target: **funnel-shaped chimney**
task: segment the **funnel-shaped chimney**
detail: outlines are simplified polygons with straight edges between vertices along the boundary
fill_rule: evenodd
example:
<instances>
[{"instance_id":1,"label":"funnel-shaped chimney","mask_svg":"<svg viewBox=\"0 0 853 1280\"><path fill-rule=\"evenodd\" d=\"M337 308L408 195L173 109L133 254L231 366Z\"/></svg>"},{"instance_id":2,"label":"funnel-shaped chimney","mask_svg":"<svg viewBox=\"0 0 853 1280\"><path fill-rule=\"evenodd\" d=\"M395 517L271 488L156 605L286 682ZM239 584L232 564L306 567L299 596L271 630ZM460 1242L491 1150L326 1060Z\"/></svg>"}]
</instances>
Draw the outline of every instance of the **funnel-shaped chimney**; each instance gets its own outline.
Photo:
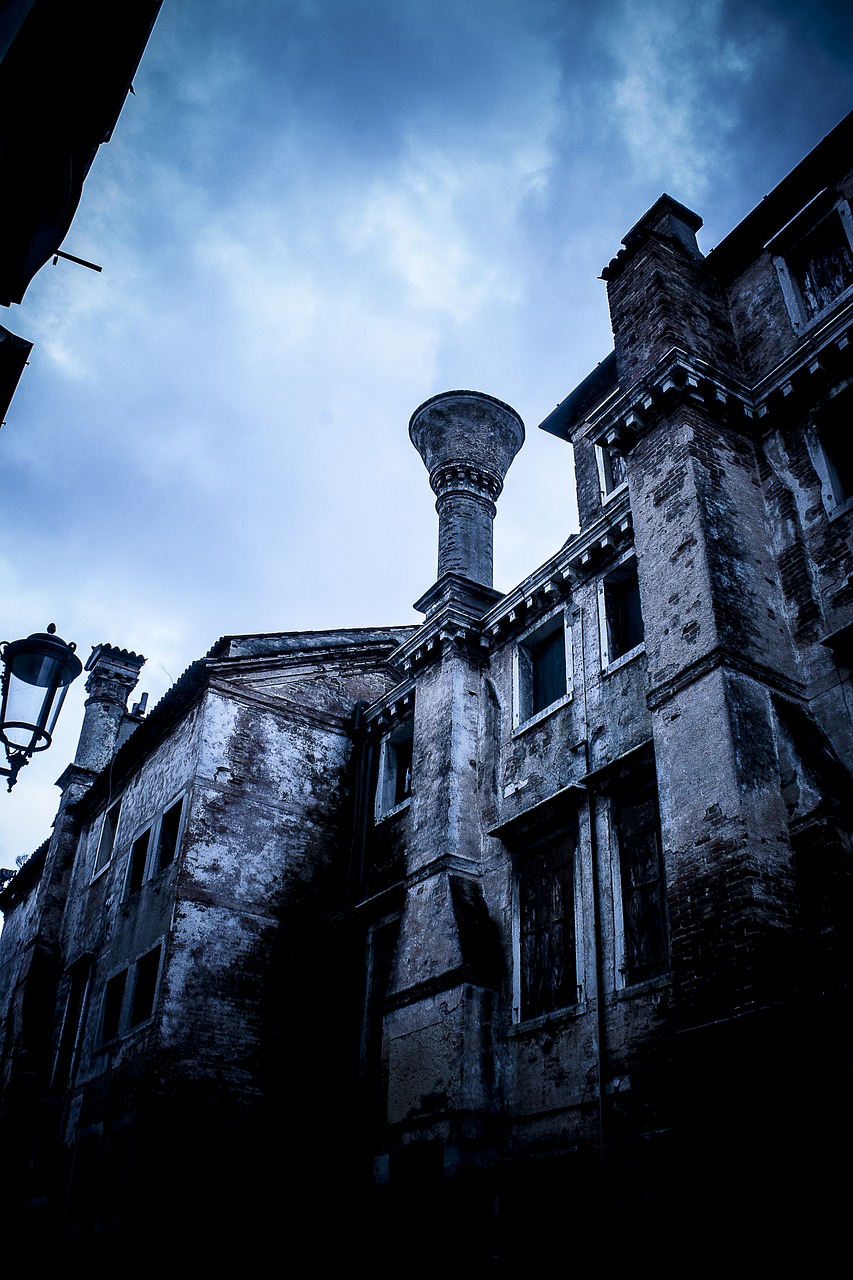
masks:
<instances>
[{"instance_id":1,"label":"funnel-shaped chimney","mask_svg":"<svg viewBox=\"0 0 853 1280\"><path fill-rule=\"evenodd\" d=\"M439 518L438 576L454 573L491 589L493 582L493 523L496 512L495 502L500 495L507 470L524 440L524 425L519 415L508 405L483 393L460 390L439 394L418 407L409 424L410 437L428 469L431 487L437 496L436 508Z\"/></svg>"}]
</instances>

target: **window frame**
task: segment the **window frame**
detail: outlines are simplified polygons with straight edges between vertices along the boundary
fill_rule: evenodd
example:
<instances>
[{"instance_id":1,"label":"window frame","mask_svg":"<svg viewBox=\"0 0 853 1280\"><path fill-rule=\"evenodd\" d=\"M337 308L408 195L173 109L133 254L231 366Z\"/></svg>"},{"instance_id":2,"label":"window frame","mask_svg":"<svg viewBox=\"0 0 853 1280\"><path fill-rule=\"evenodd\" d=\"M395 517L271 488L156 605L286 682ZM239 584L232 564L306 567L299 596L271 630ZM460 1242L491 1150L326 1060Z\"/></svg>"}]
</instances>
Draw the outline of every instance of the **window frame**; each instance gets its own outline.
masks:
<instances>
[{"instance_id":1,"label":"window frame","mask_svg":"<svg viewBox=\"0 0 853 1280\"><path fill-rule=\"evenodd\" d=\"M810 428L806 433L806 441L811 460L820 483L822 501L828 516L832 518L849 510L853 504L853 481L846 487L839 468L838 449L832 437L837 431L843 431L845 411L853 415L853 384L849 384L832 397L815 415ZM848 465L848 476L853 478Z\"/></svg>"},{"instance_id":2,"label":"window frame","mask_svg":"<svg viewBox=\"0 0 853 1280\"><path fill-rule=\"evenodd\" d=\"M615 452L624 460L624 453L615 446L599 443L595 443L595 455L598 473L602 505L608 502L627 488L627 470L624 479L614 483L611 454Z\"/></svg>"},{"instance_id":3,"label":"window frame","mask_svg":"<svg viewBox=\"0 0 853 1280\"><path fill-rule=\"evenodd\" d=\"M94 954L87 952L77 958L66 970L67 985L59 1034L51 1077L51 1086L65 1086L73 1079L86 1026L94 969Z\"/></svg>"},{"instance_id":4,"label":"window frame","mask_svg":"<svg viewBox=\"0 0 853 1280\"><path fill-rule=\"evenodd\" d=\"M153 1018L156 1008L163 962L163 946L161 940L139 956L133 964L133 972L126 1029L128 1032L135 1031ZM146 1012L137 1017L137 1003L139 999L141 966L146 965L145 972L147 982L151 966L146 964L156 954L156 963L153 967L153 980L150 984L150 992L146 998Z\"/></svg>"},{"instance_id":5,"label":"window frame","mask_svg":"<svg viewBox=\"0 0 853 1280\"><path fill-rule=\"evenodd\" d=\"M92 880L98 878L109 866L113 859L117 843L117 835L121 819L123 796L119 796L116 800L106 806L103 812L95 854ZM115 815L111 825L111 830L108 837L107 833L111 815ZM106 850L105 856L101 855Z\"/></svg>"},{"instance_id":6,"label":"window frame","mask_svg":"<svg viewBox=\"0 0 853 1280\"><path fill-rule=\"evenodd\" d=\"M615 982L616 990L628 990L668 977L671 969L671 945L666 877L658 786L654 765L634 769L619 779L613 781L608 789L608 815L614 896ZM639 973L629 963L629 955L626 900L632 887L626 883L626 844L621 834L623 827L622 813L630 803L644 798L650 799L654 807L654 831L656 850L659 914L658 925L663 943L663 953L659 965L653 972Z\"/></svg>"},{"instance_id":7,"label":"window frame","mask_svg":"<svg viewBox=\"0 0 853 1280\"><path fill-rule=\"evenodd\" d=\"M182 791L168 804L162 810L152 825L152 832L156 828L150 849L148 879L154 879L158 877L177 861L184 833L187 807L186 802L187 792ZM180 811L170 858L164 863L162 859L163 845L163 830L165 821L179 805Z\"/></svg>"},{"instance_id":8,"label":"window frame","mask_svg":"<svg viewBox=\"0 0 853 1280\"><path fill-rule=\"evenodd\" d=\"M645 628L639 586L638 564L635 552L631 551L620 558L610 571L603 575L598 584L598 606L601 661L602 672L608 673L620 668L645 651ZM613 655L613 631L608 605L608 590L614 586L626 581L630 578L635 579L640 620L643 627L643 636L637 643Z\"/></svg>"},{"instance_id":9,"label":"window frame","mask_svg":"<svg viewBox=\"0 0 853 1280\"><path fill-rule=\"evenodd\" d=\"M149 822L130 843L123 898L126 902L140 891L148 878L152 855L154 824ZM134 873L138 865L136 850L142 840L147 837L144 852L141 858L141 868L137 884L137 877Z\"/></svg>"},{"instance_id":10,"label":"window frame","mask_svg":"<svg viewBox=\"0 0 853 1280\"><path fill-rule=\"evenodd\" d=\"M512 1021L515 1026L533 1025L566 1015L576 1014L582 1007L585 984L583 936L583 902L582 869L579 822L576 814L573 820L532 832L525 839L514 844L512 855ZM569 853L571 868L567 886L571 894L571 916L573 928L572 968L574 999L529 1013L524 1006L523 979L523 949L524 945L522 883L526 876L535 874L525 865L561 841L571 841L572 846Z\"/></svg>"},{"instance_id":11,"label":"window frame","mask_svg":"<svg viewBox=\"0 0 853 1280\"><path fill-rule=\"evenodd\" d=\"M412 761L414 734L414 716L409 716L387 732L380 740L377 780L374 805L374 818L377 823L404 810L412 800ZM408 771L408 786L399 796L399 769L403 761ZM405 751L398 754L397 747L405 743Z\"/></svg>"},{"instance_id":12,"label":"window frame","mask_svg":"<svg viewBox=\"0 0 853 1280\"><path fill-rule=\"evenodd\" d=\"M808 315L801 288L790 260L795 253L831 219L837 218L850 254L853 260L853 220L848 201L826 189L812 201L765 246L770 252L793 328L799 336L824 320L828 314L842 302L853 298L853 279L835 296L812 315Z\"/></svg>"},{"instance_id":13,"label":"window frame","mask_svg":"<svg viewBox=\"0 0 853 1280\"><path fill-rule=\"evenodd\" d=\"M513 734L523 732L570 702L573 696L573 645L570 619L566 607L560 605L538 621L519 638L513 649L512 682L512 696ZM533 656L536 650L561 629L564 639L565 675L564 680L564 693L534 712L534 685Z\"/></svg>"},{"instance_id":14,"label":"window frame","mask_svg":"<svg viewBox=\"0 0 853 1280\"><path fill-rule=\"evenodd\" d=\"M104 984L100 1002L100 1047L106 1048L150 1023L155 1016L161 988L165 957L165 941L162 936L152 945L147 947L131 961L122 965L109 974ZM134 1021L141 965L156 952L157 958L149 1009L145 1014ZM108 1027L107 1017L110 1007L110 989L121 978L121 996Z\"/></svg>"},{"instance_id":15,"label":"window frame","mask_svg":"<svg viewBox=\"0 0 853 1280\"><path fill-rule=\"evenodd\" d=\"M127 999L129 966L125 964L108 976L104 984L101 1002L100 1033L101 1044L106 1046L119 1039L122 1034L124 1023L124 1010ZM120 989L121 995L116 1000L111 1000L111 991ZM109 1028L107 1021L110 1014ZM117 985L120 979L120 988Z\"/></svg>"}]
</instances>

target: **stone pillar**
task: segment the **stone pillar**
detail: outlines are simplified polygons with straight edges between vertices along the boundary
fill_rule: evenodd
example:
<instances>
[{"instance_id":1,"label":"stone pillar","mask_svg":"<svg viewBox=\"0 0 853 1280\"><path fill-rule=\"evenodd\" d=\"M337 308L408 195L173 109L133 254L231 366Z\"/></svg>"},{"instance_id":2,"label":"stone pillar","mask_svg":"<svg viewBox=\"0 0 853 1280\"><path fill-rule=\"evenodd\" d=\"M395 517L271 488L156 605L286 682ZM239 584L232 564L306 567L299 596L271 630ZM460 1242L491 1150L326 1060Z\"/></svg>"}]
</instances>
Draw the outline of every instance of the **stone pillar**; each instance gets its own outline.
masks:
<instances>
[{"instance_id":1,"label":"stone pillar","mask_svg":"<svg viewBox=\"0 0 853 1280\"><path fill-rule=\"evenodd\" d=\"M409 423L409 435L429 471L431 487L437 496L436 508L439 518L438 579L451 572L488 588L493 584L493 523L496 511L495 503L502 490L505 474L524 440L524 428L520 416L506 404L483 393L454 390L431 398L416 410Z\"/></svg>"},{"instance_id":2,"label":"stone pillar","mask_svg":"<svg viewBox=\"0 0 853 1280\"><path fill-rule=\"evenodd\" d=\"M388 1050L388 1120L400 1142L398 1154L412 1164L420 1160L439 1163L438 1175L454 1176L490 1159L496 1112L493 1021L503 980L503 959L497 922L491 919L481 885L482 797L478 765L484 750L481 702L485 651L478 641L480 620L498 596L492 588L492 539L495 505L507 471L524 438L524 424L512 408L482 393L455 391L434 397L414 412L409 433L428 470L439 517L438 580L415 606L427 614L421 635L431 657L419 670L416 693L412 791L407 844L407 875L398 946L392 968L385 1025Z\"/></svg>"},{"instance_id":3,"label":"stone pillar","mask_svg":"<svg viewBox=\"0 0 853 1280\"><path fill-rule=\"evenodd\" d=\"M90 673L85 687L89 696L85 704L84 719L74 763L81 768L97 772L107 766L118 748L121 731L128 717L127 700L136 686L145 658L133 652L103 644L94 647L84 669Z\"/></svg>"}]
</instances>

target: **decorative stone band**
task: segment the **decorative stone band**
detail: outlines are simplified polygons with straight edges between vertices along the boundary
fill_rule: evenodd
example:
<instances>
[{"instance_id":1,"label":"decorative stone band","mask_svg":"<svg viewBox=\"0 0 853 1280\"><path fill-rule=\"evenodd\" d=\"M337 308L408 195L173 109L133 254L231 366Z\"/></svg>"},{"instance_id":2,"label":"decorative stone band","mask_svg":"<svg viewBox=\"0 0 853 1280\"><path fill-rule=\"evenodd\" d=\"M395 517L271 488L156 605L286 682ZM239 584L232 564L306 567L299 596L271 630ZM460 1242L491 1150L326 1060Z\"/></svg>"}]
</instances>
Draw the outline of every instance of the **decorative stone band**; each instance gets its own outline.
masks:
<instances>
[{"instance_id":1,"label":"decorative stone band","mask_svg":"<svg viewBox=\"0 0 853 1280\"><path fill-rule=\"evenodd\" d=\"M119 703L124 704L128 696L135 688L139 679L139 673L121 673L111 672L107 674L97 672L90 675L85 687L89 696L85 701L86 706L96 702Z\"/></svg>"},{"instance_id":2,"label":"decorative stone band","mask_svg":"<svg viewBox=\"0 0 853 1280\"><path fill-rule=\"evenodd\" d=\"M493 504L499 496L503 487L503 477L495 471L482 467L473 466L469 463L458 461L451 461L441 464L432 471L429 478L431 487L439 499L453 493L464 493L488 500Z\"/></svg>"},{"instance_id":3,"label":"decorative stone band","mask_svg":"<svg viewBox=\"0 0 853 1280\"><path fill-rule=\"evenodd\" d=\"M805 340L789 356L752 387L677 348L670 349L643 377L617 397L610 397L588 417L586 436L595 443L627 450L677 403L691 402L701 405L715 417L748 426L753 422L762 425L762 419L796 405L799 399L813 397L816 381L848 376L853 362L853 303L849 303Z\"/></svg>"}]
</instances>

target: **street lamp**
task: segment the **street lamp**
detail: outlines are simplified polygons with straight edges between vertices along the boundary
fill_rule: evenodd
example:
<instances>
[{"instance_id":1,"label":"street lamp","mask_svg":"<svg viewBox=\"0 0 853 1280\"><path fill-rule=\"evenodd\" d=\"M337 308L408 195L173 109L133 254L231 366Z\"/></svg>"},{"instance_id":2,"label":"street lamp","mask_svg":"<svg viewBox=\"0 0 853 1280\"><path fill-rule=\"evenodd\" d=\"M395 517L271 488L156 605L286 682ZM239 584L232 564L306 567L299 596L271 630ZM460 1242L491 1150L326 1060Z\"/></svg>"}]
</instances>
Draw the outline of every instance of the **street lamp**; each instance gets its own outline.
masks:
<instances>
[{"instance_id":1,"label":"street lamp","mask_svg":"<svg viewBox=\"0 0 853 1280\"><path fill-rule=\"evenodd\" d=\"M56 627L52 622L45 633L35 633L25 639L4 643L0 655L2 662L2 701L0 705L0 738L4 745L9 768L0 768L0 774L9 778L8 790L14 786L18 773L35 752L46 750L51 744L52 734L69 685L82 672L82 663L75 653L76 645L64 641L55 635Z\"/></svg>"}]
</instances>

